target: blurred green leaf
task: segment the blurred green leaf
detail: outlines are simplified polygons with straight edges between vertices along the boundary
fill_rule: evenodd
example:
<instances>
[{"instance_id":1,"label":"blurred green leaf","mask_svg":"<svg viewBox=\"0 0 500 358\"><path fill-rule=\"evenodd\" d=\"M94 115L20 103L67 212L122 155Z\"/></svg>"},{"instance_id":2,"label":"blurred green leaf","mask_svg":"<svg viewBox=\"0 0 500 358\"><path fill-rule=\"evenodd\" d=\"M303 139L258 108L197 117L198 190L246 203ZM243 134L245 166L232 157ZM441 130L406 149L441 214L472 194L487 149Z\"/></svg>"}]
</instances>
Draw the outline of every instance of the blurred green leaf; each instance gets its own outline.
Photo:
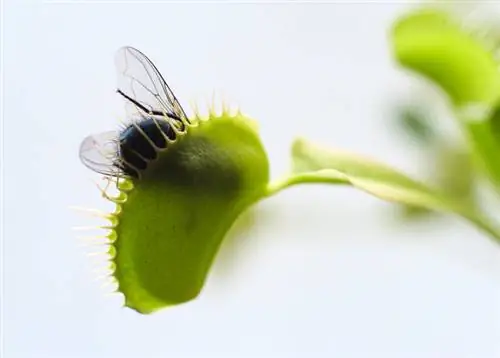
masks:
<instances>
[{"instance_id":1,"label":"blurred green leaf","mask_svg":"<svg viewBox=\"0 0 500 358\"><path fill-rule=\"evenodd\" d=\"M445 90L454 105L456 114L473 151L473 159L487 175L500 191L500 143L493 134L490 116L497 104L500 97L500 73L494 55L452 16L434 9L422 9L400 18L393 28L392 37L394 54L400 64L428 78Z\"/></svg>"},{"instance_id":2,"label":"blurred green leaf","mask_svg":"<svg viewBox=\"0 0 500 358\"><path fill-rule=\"evenodd\" d=\"M451 197L460 202L471 207L476 207L477 203L475 195L475 174L470 155L466 149L461 146L456 146L442 144L433 151L433 155L430 159L431 180L435 186ZM404 206L402 209L402 217L406 220L420 219L435 214L429 210L420 207Z\"/></svg>"},{"instance_id":3,"label":"blurred green leaf","mask_svg":"<svg viewBox=\"0 0 500 358\"><path fill-rule=\"evenodd\" d=\"M436 216L436 212L432 210L425 208L421 207L402 204L401 207L400 214L401 214L400 218L401 218L405 221L413 221L421 219L427 219Z\"/></svg>"},{"instance_id":4,"label":"blurred green leaf","mask_svg":"<svg viewBox=\"0 0 500 358\"><path fill-rule=\"evenodd\" d=\"M462 29L459 23L453 18L449 14L430 9L423 9L402 17L395 23L392 33L392 39L394 54L399 63L431 79L445 90L456 105L460 106L478 103L493 105L498 99L500 95L500 75L498 71L498 65L494 58L493 54L488 51L470 34Z\"/></svg>"},{"instance_id":5,"label":"blurred green leaf","mask_svg":"<svg viewBox=\"0 0 500 358\"><path fill-rule=\"evenodd\" d=\"M436 156L434 162L434 174L436 178L436 185L441 188L449 195L454 197L466 205L475 206L476 199L474 195L475 173L473 169L473 165L470 154L466 149L460 146L442 145L436 152Z\"/></svg>"},{"instance_id":6,"label":"blurred green leaf","mask_svg":"<svg viewBox=\"0 0 500 358\"><path fill-rule=\"evenodd\" d=\"M397 109L397 123L400 128L412 138L418 141L419 143L427 145L434 142L436 135L432 126L432 123L426 113L417 106L405 106Z\"/></svg>"}]
</instances>

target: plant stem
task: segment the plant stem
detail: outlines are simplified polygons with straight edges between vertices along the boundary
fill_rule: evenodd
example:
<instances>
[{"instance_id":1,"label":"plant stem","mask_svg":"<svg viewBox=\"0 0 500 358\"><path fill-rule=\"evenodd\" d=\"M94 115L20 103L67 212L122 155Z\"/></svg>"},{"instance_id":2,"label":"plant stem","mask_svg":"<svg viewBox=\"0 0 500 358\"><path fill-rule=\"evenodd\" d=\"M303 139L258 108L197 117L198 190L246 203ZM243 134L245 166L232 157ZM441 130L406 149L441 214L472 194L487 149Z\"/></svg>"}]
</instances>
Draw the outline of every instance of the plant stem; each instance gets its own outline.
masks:
<instances>
[{"instance_id":1,"label":"plant stem","mask_svg":"<svg viewBox=\"0 0 500 358\"><path fill-rule=\"evenodd\" d=\"M346 177L341 173L331 169L320 170L287 175L280 179L276 180L268 185L266 197L270 197L277 194L283 190L292 186L300 184L321 184L352 185ZM488 235L496 244L500 245L500 229L496 223L495 223L485 215L476 209L472 214L467 211L453 213L467 220L467 221L481 231ZM427 209L433 209L432 207Z\"/></svg>"},{"instance_id":2,"label":"plant stem","mask_svg":"<svg viewBox=\"0 0 500 358\"><path fill-rule=\"evenodd\" d=\"M349 181L345 178L343 178L341 173L338 173L338 177L334 177L329 173L335 172L334 170L328 169L311 172L306 172L298 174L290 174L269 184L267 190L266 197L272 196L291 186L299 184L326 184L347 185L351 185ZM322 171L330 174L328 175L322 175Z\"/></svg>"}]
</instances>

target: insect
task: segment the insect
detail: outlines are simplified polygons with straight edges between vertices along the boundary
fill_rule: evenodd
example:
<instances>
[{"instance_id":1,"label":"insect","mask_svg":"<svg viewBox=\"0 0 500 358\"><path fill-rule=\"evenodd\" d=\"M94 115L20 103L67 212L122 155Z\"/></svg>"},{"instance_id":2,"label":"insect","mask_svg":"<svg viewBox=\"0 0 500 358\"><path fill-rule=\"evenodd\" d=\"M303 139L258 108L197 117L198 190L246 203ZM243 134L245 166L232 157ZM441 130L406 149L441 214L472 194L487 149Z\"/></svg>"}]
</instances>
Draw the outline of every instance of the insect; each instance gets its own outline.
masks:
<instances>
[{"instance_id":1,"label":"insect","mask_svg":"<svg viewBox=\"0 0 500 358\"><path fill-rule=\"evenodd\" d=\"M157 158L158 153L166 148L169 140L175 140L177 135L175 130L182 132L190 122L179 102L157 68L149 58L137 49L127 46L119 49L116 54L116 63L118 74L118 84L117 93L124 98L126 104L127 122L130 123L120 130L110 131L88 136L82 141L79 151L80 159L84 165L93 171L111 177L125 177L140 178L141 172L146 169L149 162Z\"/></svg>"}]
</instances>

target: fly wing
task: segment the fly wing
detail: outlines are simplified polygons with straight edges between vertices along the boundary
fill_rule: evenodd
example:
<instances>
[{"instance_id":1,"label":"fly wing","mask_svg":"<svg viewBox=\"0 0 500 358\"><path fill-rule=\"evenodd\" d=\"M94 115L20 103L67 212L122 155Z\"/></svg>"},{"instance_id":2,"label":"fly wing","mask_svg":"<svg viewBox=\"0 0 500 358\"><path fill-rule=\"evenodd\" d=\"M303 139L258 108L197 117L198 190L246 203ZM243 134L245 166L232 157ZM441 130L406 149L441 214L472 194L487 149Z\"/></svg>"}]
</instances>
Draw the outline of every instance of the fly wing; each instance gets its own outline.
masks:
<instances>
[{"instance_id":1,"label":"fly wing","mask_svg":"<svg viewBox=\"0 0 500 358\"><path fill-rule=\"evenodd\" d=\"M174 94L154 64L148 57L138 50L132 47L122 47L117 51L116 58L116 65L118 73L118 91L128 99L128 106L127 111L128 115L134 118L150 115L160 115L182 119L189 123L187 116Z\"/></svg>"},{"instance_id":2,"label":"fly wing","mask_svg":"<svg viewBox=\"0 0 500 358\"><path fill-rule=\"evenodd\" d=\"M119 167L119 141L118 143L119 133L116 131L109 131L98 134L87 136L81 143L79 150L79 155L80 159L85 166L95 172L105 175L117 177L123 176L123 174Z\"/></svg>"}]
</instances>

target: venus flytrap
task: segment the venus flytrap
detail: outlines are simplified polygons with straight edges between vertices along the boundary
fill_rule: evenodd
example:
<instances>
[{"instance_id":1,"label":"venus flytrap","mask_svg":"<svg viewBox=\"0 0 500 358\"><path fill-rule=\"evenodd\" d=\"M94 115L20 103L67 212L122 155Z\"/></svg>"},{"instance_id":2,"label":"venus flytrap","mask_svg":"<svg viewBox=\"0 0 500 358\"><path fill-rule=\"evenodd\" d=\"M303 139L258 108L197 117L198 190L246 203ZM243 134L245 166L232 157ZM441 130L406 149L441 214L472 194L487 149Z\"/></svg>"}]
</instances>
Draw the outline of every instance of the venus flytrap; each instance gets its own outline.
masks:
<instances>
[{"instance_id":1,"label":"venus flytrap","mask_svg":"<svg viewBox=\"0 0 500 358\"><path fill-rule=\"evenodd\" d=\"M191 300L199 294L220 244L237 217L254 202L265 195L269 173L267 156L252 126L248 125L248 119L241 114L232 115L225 112L220 115L211 114L207 121L195 118L185 137L171 145L158 159L154 166L144 171L144 176L139 180L123 180L119 185L124 201L116 205L120 208L115 216L116 225L113 232L114 241L112 247L114 276L118 284L118 290L125 295L125 305L143 313L150 313L165 306L177 304Z\"/></svg>"},{"instance_id":2,"label":"venus flytrap","mask_svg":"<svg viewBox=\"0 0 500 358\"><path fill-rule=\"evenodd\" d=\"M301 138L294 141L291 151L291 171L271 181L268 158L254 121L240 112L232 113L228 109L216 114L212 108L206 118L198 114L189 119L168 86L150 60L134 48L123 48L120 53L125 59L125 67L120 72L120 78L128 80L127 85L118 87L136 118L118 133L87 137L82 144L80 154L83 162L91 169L116 179L117 196L103 195L116 204L116 210L107 216L112 229L108 235L110 272L117 284L116 291L123 294L126 306L143 314L150 314L166 307L181 304L195 299L201 292L221 244L230 228L240 215L258 201L275 195L289 187L301 184L321 184L348 185L386 201L458 215L500 243L500 229L474 205L443 190L431 187L379 162L366 157L325 147ZM416 68L423 68L432 51L425 44L447 44L430 33L418 34L421 21L434 30L444 30L456 44L467 47L469 58L489 64L489 60L472 42L454 34L451 26L439 15L418 14L416 19L404 20L396 27L394 40L397 56L403 62ZM488 78L494 74L490 69L478 80L466 61L452 68L458 76L441 74L449 65L443 67L438 60L428 72L432 78L443 79L443 87L451 90L457 104L481 101L491 106L497 90L496 78L491 84ZM490 158L485 161L493 177L500 179L500 173ZM458 88L472 76L477 82L461 92ZM449 48L442 61L451 60L453 49ZM490 90L484 90L485 83Z\"/></svg>"},{"instance_id":3,"label":"venus flytrap","mask_svg":"<svg viewBox=\"0 0 500 358\"><path fill-rule=\"evenodd\" d=\"M310 142L304 139L297 139L292 148L293 167L295 173L306 175L310 178L316 175L323 181L325 176L331 174L332 178L343 178L343 182L385 201L399 203L411 206L420 207L436 211L455 214L467 220L481 230L500 243L500 229L486 216L468 202L454 196L441 189L434 188L422 182L415 180L391 167L367 157L352 153L336 150Z\"/></svg>"},{"instance_id":4,"label":"venus flytrap","mask_svg":"<svg viewBox=\"0 0 500 358\"><path fill-rule=\"evenodd\" d=\"M500 152L500 140L495 137L491 121L500 100L500 70L493 49L487 48L484 43L455 18L446 12L426 8L410 13L396 21L392 31L392 41L394 56L400 65L419 74L436 84L447 94L464 135L469 143L475 161L500 192L500 162L497 157Z\"/></svg>"}]
</instances>

